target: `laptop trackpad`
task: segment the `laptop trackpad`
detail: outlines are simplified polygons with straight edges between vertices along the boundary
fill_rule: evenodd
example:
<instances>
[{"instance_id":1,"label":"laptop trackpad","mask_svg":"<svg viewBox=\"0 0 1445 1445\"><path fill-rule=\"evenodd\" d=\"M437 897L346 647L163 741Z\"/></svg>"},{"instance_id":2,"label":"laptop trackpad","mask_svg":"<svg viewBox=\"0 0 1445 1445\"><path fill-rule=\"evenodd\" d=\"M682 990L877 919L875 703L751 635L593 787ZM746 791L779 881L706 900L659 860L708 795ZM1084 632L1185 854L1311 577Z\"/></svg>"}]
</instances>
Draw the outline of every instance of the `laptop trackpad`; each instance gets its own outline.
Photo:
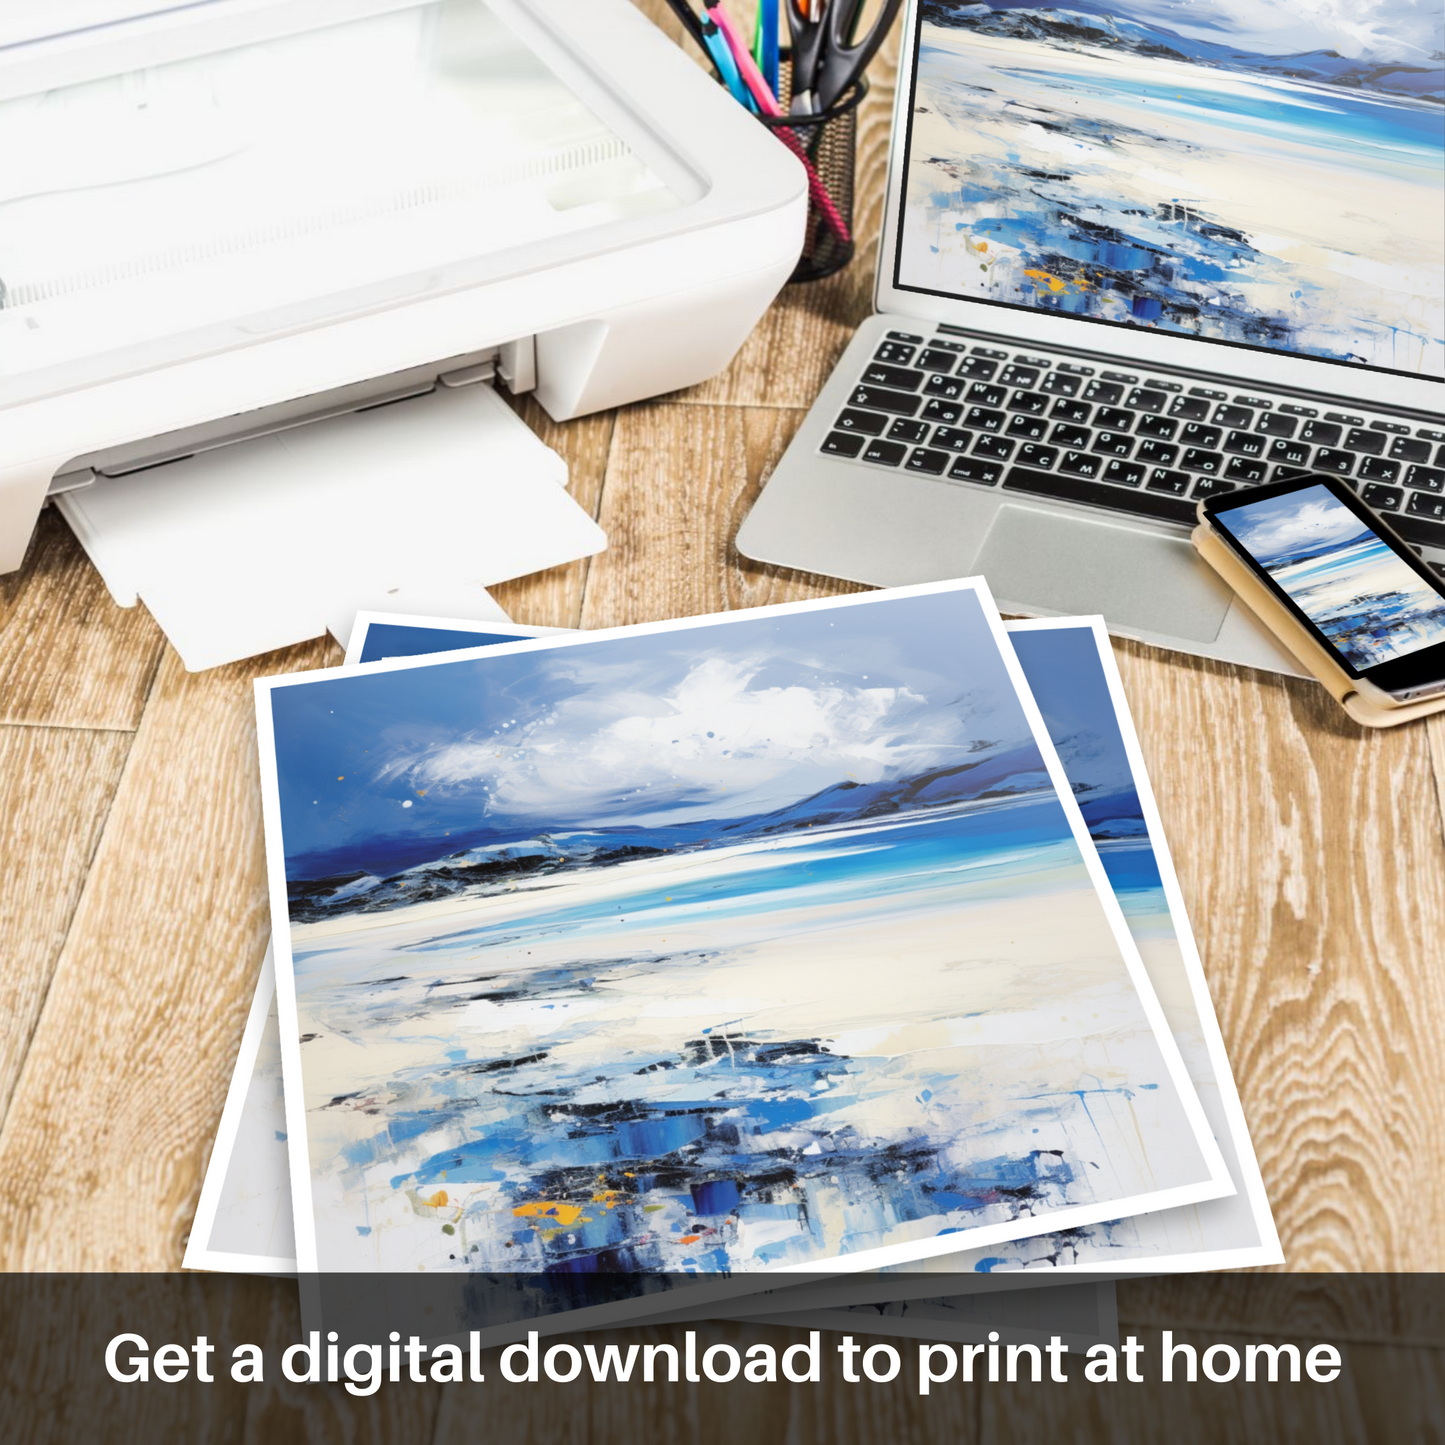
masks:
<instances>
[{"instance_id":1,"label":"laptop trackpad","mask_svg":"<svg viewBox=\"0 0 1445 1445\"><path fill-rule=\"evenodd\" d=\"M1202 642L1216 639L1232 601L1232 593L1195 554L1188 541L1146 534L1123 527L1021 506L1004 505L991 528L974 568L984 575L1004 611L1008 603L1065 614L1102 613L1110 624Z\"/></svg>"}]
</instances>

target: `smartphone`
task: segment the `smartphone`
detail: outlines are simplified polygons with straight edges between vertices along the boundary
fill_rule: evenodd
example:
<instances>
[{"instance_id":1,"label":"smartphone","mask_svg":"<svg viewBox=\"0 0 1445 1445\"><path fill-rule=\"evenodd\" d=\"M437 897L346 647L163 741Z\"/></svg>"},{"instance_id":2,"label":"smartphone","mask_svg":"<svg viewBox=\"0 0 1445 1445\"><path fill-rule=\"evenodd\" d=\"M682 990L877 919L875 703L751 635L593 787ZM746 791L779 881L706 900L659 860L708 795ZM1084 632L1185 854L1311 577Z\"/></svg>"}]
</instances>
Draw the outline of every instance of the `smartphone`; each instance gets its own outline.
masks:
<instances>
[{"instance_id":1,"label":"smartphone","mask_svg":"<svg viewBox=\"0 0 1445 1445\"><path fill-rule=\"evenodd\" d=\"M1367 695L1374 692L1381 702L1404 703L1445 692L1445 583L1341 478L1309 474L1292 480L1217 495L1201 503L1201 518Z\"/></svg>"}]
</instances>

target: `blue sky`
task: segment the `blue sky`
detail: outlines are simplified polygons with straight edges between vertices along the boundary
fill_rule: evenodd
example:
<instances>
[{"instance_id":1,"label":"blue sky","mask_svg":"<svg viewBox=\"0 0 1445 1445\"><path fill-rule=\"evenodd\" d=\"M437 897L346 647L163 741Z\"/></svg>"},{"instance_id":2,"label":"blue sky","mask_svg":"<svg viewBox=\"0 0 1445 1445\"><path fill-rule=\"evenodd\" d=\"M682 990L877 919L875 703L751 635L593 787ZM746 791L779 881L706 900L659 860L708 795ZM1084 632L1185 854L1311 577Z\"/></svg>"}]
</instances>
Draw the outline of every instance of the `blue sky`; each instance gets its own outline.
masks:
<instances>
[{"instance_id":1,"label":"blue sky","mask_svg":"<svg viewBox=\"0 0 1445 1445\"><path fill-rule=\"evenodd\" d=\"M849 778L862 782L904 777L958 761L980 740L1017 744L1028 739L1028 728L977 600L971 592L949 592L784 615L742 616L705 628L637 635L519 655L504 652L369 675L332 675L271 692L285 851L292 876L307 876L311 866L368 851L392 868L478 841L481 834L520 838L535 832L746 817L796 800Z\"/></svg>"},{"instance_id":2,"label":"blue sky","mask_svg":"<svg viewBox=\"0 0 1445 1445\"><path fill-rule=\"evenodd\" d=\"M1261 563L1269 568L1277 560L1302 548L1325 547L1332 543L1343 543L1369 530L1357 516L1341 503L1321 484L1229 510L1218 518Z\"/></svg>"}]
</instances>

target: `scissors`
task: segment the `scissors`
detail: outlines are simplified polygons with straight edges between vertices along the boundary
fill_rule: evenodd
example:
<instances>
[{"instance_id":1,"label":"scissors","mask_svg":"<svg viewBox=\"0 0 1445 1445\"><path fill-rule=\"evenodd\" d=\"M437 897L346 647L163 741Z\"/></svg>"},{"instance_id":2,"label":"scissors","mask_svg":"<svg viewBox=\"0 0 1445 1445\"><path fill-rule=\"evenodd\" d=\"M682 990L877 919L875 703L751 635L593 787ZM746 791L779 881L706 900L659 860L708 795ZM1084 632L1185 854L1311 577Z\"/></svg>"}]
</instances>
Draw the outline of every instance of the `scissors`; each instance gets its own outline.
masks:
<instances>
[{"instance_id":1,"label":"scissors","mask_svg":"<svg viewBox=\"0 0 1445 1445\"><path fill-rule=\"evenodd\" d=\"M901 0L884 0L872 27L860 41L856 35L866 0L786 0L792 45L793 89L792 114L826 111L852 85L871 61L884 40L901 5Z\"/></svg>"}]
</instances>

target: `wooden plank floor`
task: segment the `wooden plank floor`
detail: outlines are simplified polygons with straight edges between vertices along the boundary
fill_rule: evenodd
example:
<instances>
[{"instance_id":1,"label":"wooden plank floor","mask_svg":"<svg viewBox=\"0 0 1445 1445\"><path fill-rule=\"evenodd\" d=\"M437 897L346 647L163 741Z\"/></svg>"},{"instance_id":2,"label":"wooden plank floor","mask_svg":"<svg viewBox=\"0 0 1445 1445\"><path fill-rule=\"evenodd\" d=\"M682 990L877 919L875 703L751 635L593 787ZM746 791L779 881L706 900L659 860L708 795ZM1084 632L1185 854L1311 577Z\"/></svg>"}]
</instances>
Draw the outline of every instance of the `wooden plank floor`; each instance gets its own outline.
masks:
<instances>
[{"instance_id":1,"label":"wooden plank floor","mask_svg":"<svg viewBox=\"0 0 1445 1445\"><path fill-rule=\"evenodd\" d=\"M326 640L200 675L188 675L143 609L118 609L57 514L44 514L23 570L0 580L0 1270L178 1268L267 933L250 681L254 676L336 663L340 651ZM1121 643L1115 644L1291 1270L1440 1270L1445 1263L1445 874L1445 720L1372 734L1353 726L1315 686ZM785 292L725 374L687 392L558 426L524 398L518 407L572 466L571 490L606 527L610 548L598 558L496 588L498 599L523 623L597 627L833 594L846 584L745 563L731 539L869 300L891 100L890 65L877 66L859 133L860 256L842 276ZM935 1412L928 1437L974 1438L981 1422ZM795 1438L845 1438L812 1407ZM635 1434L641 1416L619 1398L607 1408ZM275 1435L261 1410L245 1433ZM643 6L676 31L660 0Z\"/></svg>"}]
</instances>

